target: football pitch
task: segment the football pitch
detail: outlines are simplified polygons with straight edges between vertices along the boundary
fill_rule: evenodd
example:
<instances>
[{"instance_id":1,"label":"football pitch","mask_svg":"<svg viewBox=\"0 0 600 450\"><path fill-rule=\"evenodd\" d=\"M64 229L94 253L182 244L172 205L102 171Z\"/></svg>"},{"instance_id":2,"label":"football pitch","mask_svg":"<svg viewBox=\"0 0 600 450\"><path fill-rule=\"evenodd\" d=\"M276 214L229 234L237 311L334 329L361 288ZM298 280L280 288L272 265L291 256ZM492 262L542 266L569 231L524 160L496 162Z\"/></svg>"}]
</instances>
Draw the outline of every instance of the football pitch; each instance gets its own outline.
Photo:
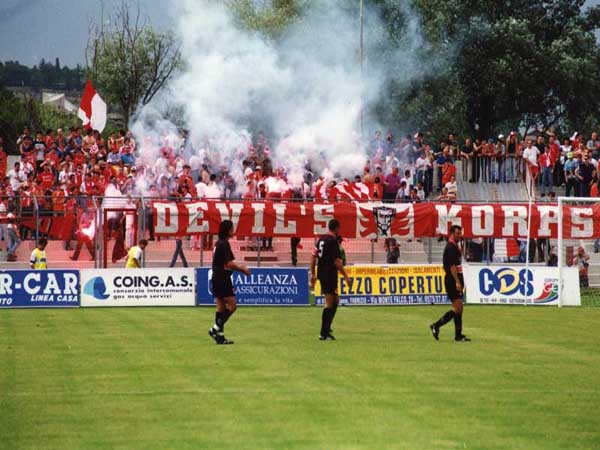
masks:
<instances>
[{"instance_id":1,"label":"football pitch","mask_svg":"<svg viewBox=\"0 0 600 450\"><path fill-rule=\"evenodd\" d=\"M525 449L600 449L600 308L486 307L466 305L463 331L474 340L470 343L453 343L453 324L443 327L439 343L433 340L428 328L448 307L342 307L333 325L338 341L318 341L321 308L291 308L240 307L227 325L226 333L236 345L216 347L206 333L214 318L213 308L123 308L56 310L0 310L0 448L5 449Z\"/></svg>"}]
</instances>

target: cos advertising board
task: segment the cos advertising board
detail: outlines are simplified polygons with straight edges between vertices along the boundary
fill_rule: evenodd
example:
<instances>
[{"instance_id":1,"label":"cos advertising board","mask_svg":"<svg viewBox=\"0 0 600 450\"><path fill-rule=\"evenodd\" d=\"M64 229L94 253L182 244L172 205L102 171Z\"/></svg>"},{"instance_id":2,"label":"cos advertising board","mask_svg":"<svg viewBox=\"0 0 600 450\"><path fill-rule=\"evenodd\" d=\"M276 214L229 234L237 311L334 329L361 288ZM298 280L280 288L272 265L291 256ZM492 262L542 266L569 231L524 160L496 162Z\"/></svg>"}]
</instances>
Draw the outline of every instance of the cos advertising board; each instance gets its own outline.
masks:
<instances>
[{"instance_id":1,"label":"cos advertising board","mask_svg":"<svg viewBox=\"0 0 600 450\"><path fill-rule=\"evenodd\" d=\"M444 272L442 266L427 265L423 266L386 265L382 266L347 266L346 271L350 279L349 285L340 275L338 279L338 289L341 304L348 305L402 305L435 304L448 303L443 281ZM315 286L315 301L317 305L325 303L323 297L318 280Z\"/></svg>"},{"instance_id":2,"label":"cos advertising board","mask_svg":"<svg viewBox=\"0 0 600 450\"><path fill-rule=\"evenodd\" d=\"M558 305L559 301L558 293L559 271L558 267L529 266L531 267L498 265L488 266L477 266L469 265L464 267L464 272L468 303L493 304L524 304L527 298L527 304L538 305ZM563 305L577 306L581 304L578 269L574 267L563 268L564 285L562 293Z\"/></svg>"},{"instance_id":3,"label":"cos advertising board","mask_svg":"<svg viewBox=\"0 0 600 450\"><path fill-rule=\"evenodd\" d=\"M261 268L251 268L252 274L247 276L240 272L235 272L231 275L238 305L305 306L309 305L308 273L307 269ZM212 291L212 269L199 267L196 271L197 283L197 305L214 305L214 299Z\"/></svg>"},{"instance_id":4,"label":"cos advertising board","mask_svg":"<svg viewBox=\"0 0 600 450\"><path fill-rule=\"evenodd\" d=\"M82 288L81 305L85 307L118 306L194 306L194 272L192 268L185 268L181 269L115 269L81 270L81 280Z\"/></svg>"},{"instance_id":5,"label":"cos advertising board","mask_svg":"<svg viewBox=\"0 0 600 450\"><path fill-rule=\"evenodd\" d=\"M65 270L8 270L0 272L0 307L26 308L39 307L78 307L80 303L79 271Z\"/></svg>"}]
</instances>

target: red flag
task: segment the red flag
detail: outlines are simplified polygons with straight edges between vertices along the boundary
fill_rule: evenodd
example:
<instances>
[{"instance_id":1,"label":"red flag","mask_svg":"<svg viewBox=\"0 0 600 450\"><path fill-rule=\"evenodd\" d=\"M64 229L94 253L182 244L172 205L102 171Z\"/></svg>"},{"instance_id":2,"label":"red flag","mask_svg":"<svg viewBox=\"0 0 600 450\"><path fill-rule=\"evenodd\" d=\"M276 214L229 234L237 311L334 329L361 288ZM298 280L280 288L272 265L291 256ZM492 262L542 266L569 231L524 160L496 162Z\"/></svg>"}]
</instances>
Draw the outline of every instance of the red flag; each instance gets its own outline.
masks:
<instances>
[{"instance_id":1,"label":"red flag","mask_svg":"<svg viewBox=\"0 0 600 450\"><path fill-rule=\"evenodd\" d=\"M91 128L102 132L105 128L107 117L107 108L106 104L95 90L90 80L88 80L82 97L78 113L78 117L82 120L83 126L87 129Z\"/></svg>"}]
</instances>

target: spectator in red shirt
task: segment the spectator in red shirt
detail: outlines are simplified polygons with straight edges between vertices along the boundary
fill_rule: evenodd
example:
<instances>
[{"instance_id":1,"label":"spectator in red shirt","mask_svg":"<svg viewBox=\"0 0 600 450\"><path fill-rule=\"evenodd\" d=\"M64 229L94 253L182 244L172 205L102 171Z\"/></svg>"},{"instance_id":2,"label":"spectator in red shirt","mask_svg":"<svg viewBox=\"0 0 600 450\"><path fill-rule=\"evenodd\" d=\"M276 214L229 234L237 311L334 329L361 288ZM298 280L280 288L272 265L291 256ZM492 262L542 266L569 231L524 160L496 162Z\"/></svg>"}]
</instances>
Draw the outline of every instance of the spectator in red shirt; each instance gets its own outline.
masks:
<instances>
[{"instance_id":1,"label":"spectator in red shirt","mask_svg":"<svg viewBox=\"0 0 600 450\"><path fill-rule=\"evenodd\" d=\"M55 138L54 130L50 129L47 129L45 139L45 144L46 148L48 148L54 143L56 139Z\"/></svg>"},{"instance_id":2,"label":"spectator in red shirt","mask_svg":"<svg viewBox=\"0 0 600 450\"><path fill-rule=\"evenodd\" d=\"M446 159L442 167L442 186L446 186L446 183L450 182L452 177L456 175L456 168L451 159Z\"/></svg>"},{"instance_id":3,"label":"spectator in red shirt","mask_svg":"<svg viewBox=\"0 0 600 450\"><path fill-rule=\"evenodd\" d=\"M179 182L180 186L184 186L187 185L189 189L190 187L194 185L193 180L190 173L191 169L192 168L188 165L186 163L183 167L183 172L180 176L179 178Z\"/></svg>"},{"instance_id":4,"label":"spectator in red shirt","mask_svg":"<svg viewBox=\"0 0 600 450\"><path fill-rule=\"evenodd\" d=\"M66 139L61 128L60 127L57 131L57 135L55 140L57 144L58 149L62 152L64 149L66 145Z\"/></svg>"},{"instance_id":5,"label":"spectator in red shirt","mask_svg":"<svg viewBox=\"0 0 600 450\"><path fill-rule=\"evenodd\" d=\"M40 184L44 192L47 190L51 190L54 185L55 181L55 176L51 169L51 165L48 161L43 164L43 171L38 175L37 179Z\"/></svg>"},{"instance_id":6,"label":"spectator in red shirt","mask_svg":"<svg viewBox=\"0 0 600 450\"><path fill-rule=\"evenodd\" d=\"M87 163L87 156L83 152L81 148L77 147L71 152L71 156L75 165L77 166L81 166Z\"/></svg>"},{"instance_id":7,"label":"spectator in red shirt","mask_svg":"<svg viewBox=\"0 0 600 450\"><path fill-rule=\"evenodd\" d=\"M92 177L92 173L88 172L85 176L85 179L82 185L80 190L84 193L89 196L92 196L96 194L96 187Z\"/></svg>"},{"instance_id":8,"label":"spectator in red shirt","mask_svg":"<svg viewBox=\"0 0 600 450\"><path fill-rule=\"evenodd\" d=\"M60 158L57 147L56 142L53 142L47 150L44 155L44 162L41 164L49 163L54 170L57 170L59 166Z\"/></svg>"},{"instance_id":9,"label":"spectator in red shirt","mask_svg":"<svg viewBox=\"0 0 600 450\"><path fill-rule=\"evenodd\" d=\"M3 140L0 136L0 179L4 179L6 175L8 162L7 161L7 154L5 153L3 144Z\"/></svg>"}]
</instances>

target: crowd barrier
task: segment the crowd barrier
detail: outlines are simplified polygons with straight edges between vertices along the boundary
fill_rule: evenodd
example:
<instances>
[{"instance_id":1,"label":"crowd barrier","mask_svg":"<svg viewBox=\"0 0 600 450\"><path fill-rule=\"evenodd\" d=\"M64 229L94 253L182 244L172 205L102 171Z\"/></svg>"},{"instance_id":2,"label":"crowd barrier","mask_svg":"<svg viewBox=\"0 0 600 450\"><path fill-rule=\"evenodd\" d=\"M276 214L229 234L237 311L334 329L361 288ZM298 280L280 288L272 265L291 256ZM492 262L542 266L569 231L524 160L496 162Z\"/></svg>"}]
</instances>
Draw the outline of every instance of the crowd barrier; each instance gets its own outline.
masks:
<instances>
[{"instance_id":1,"label":"crowd barrier","mask_svg":"<svg viewBox=\"0 0 600 450\"><path fill-rule=\"evenodd\" d=\"M0 270L0 308L162 306L203 306L214 305L211 283L212 269L203 268L157 269L106 269L60 270ZM338 289L342 305L420 305L449 303L445 290L443 268L438 265L365 265L347 267L349 284L340 275ZM467 302L483 304L513 304L558 305L558 269L554 267L532 266L528 267L500 265L494 266L464 265ZM310 306L308 270L300 268L253 268L250 276L235 272L232 278L238 304L269 306ZM563 305L580 306L580 293L577 268L564 268ZM318 281L314 291L316 306L325 303Z\"/></svg>"}]
</instances>

